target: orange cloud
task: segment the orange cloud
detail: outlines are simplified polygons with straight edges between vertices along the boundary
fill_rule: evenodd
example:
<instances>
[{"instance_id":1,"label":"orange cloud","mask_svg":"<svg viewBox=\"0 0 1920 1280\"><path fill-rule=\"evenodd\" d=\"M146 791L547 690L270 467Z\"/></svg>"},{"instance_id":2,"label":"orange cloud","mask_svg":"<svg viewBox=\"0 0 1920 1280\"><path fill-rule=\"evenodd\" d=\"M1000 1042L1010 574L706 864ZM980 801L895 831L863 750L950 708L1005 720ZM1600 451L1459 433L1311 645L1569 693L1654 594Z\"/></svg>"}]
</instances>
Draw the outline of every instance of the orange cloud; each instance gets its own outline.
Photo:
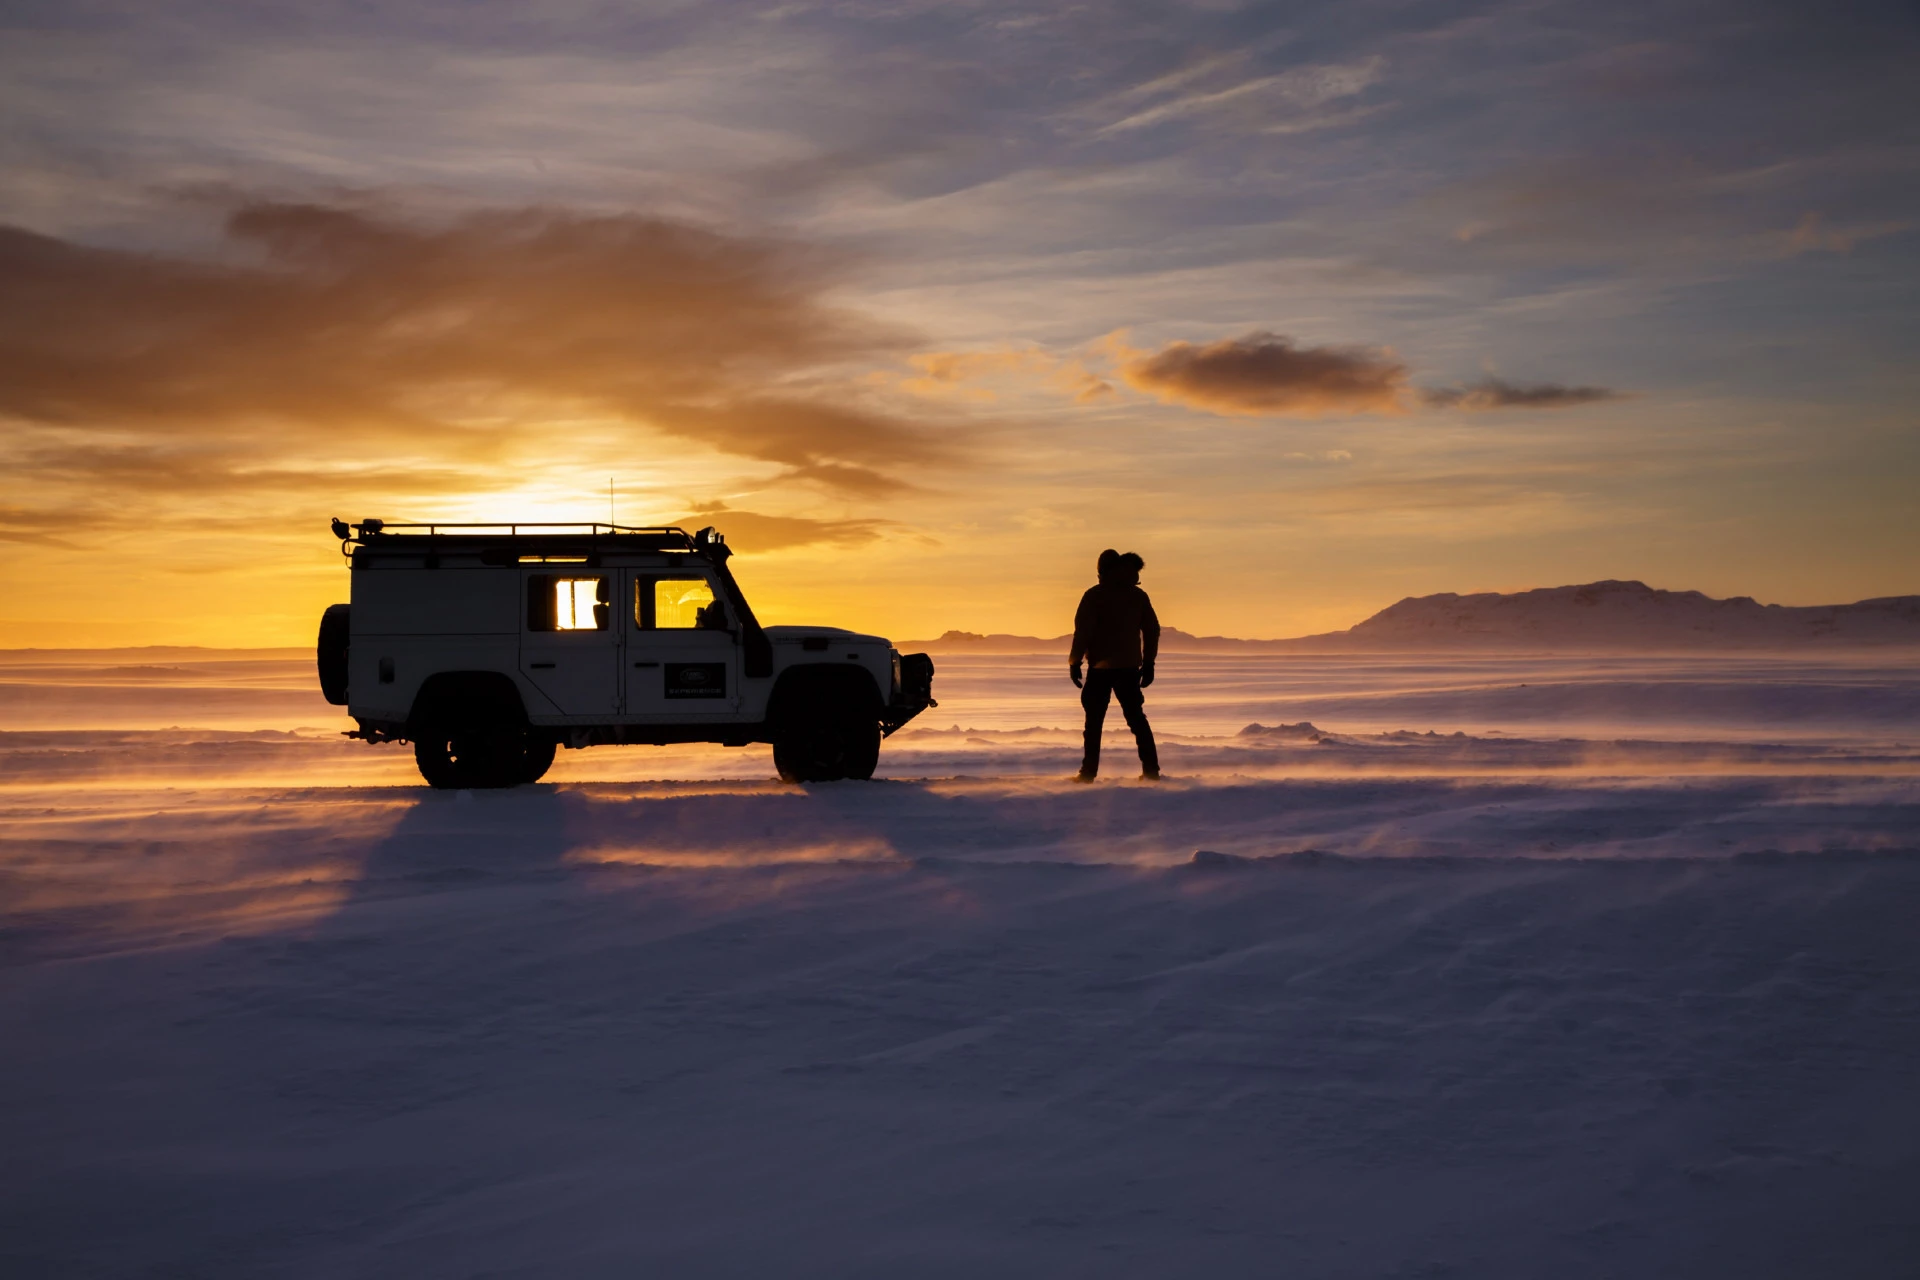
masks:
<instances>
[{"instance_id":1,"label":"orange cloud","mask_svg":"<svg viewBox=\"0 0 1920 1280\"><path fill-rule=\"evenodd\" d=\"M848 407L826 370L893 350L900 336L823 301L832 264L793 245L725 235L661 219L534 210L484 213L433 227L343 206L255 203L231 213L220 260L92 247L8 227L0 235L0 416L48 431L201 450L336 451L365 459L395 441L449 462L487 460L505 430L548 430L556 418L600 417L788 468L791 476L862 494L901 487L896 469L950 456L941 440L875 407Z\"/></svg>"},{"instance_id":2,"label":"orange cloud","mask_svg":"<svg viewBox=\"0 0 1920 1280\"><path fill-rule=\"evenodd\" d=\"M1005 377L1039 382L1084 404L1113 394L1111 385L1087 369L1081 359L1061 356L1036 348L998 348L972 351L941 351L917 353L909 357L909 364L917 371L916 376L899 381L901 389L930 398L956 397L979 400L994 400L996 393L975 383Z\"/></svg>"},{"instance_id":3,"label":"orange cloud","mask_svg":"<svg viewBox=\"0 0 1920 1280\"><path fill-rule=\"evenodd\" d=\"M1271 332L1258 331L1200 346L1178 340L1153 353L1137 351L1115 344L1120 357L1119 374L1127 384L1162 400L1225 415L1315 417L1360 413L1401 413L1407 378L1407 367L1388 350L1350 347L1308 347Z\"/></svg>"},{"instance_id":4,"label":"orange cloud","mask_svg":"<svg viewBox=\"0 0 1920 1280\"><path fill-rule=\"evenodd\" d=\"M690 529L710 524L719 529L737 550L754 553L815 544L848 546L876 541L894 522L876 519L854 519L831 521L801 517L768 515L732 509L723 501L693 503L691 513L675 523Z\"/></svg>"}]
</instances>

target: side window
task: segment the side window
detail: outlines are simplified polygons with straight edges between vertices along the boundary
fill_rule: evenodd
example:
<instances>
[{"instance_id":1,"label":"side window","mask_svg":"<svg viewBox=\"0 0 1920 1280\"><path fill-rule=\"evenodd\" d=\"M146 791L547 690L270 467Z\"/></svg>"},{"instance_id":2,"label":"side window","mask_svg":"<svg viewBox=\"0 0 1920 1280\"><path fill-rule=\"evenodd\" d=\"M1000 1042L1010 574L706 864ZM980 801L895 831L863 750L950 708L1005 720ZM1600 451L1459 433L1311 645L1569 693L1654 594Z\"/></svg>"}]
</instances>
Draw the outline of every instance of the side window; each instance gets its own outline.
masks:
<instances>
[{"instance_id":1,"label":"side window","mask_svg":"<svg viewBox=\"0 0 1920 1280\"><path fill-rule=\"evenodd\" d=\"M610 579L604 576L531 575L528 579L528 603L527 626L530 631L605 631L609 629L611 614Z\"/></svg>"},{"instance_id":2,"label":"side window","mask_svg":"<svg viewBox=\"0 0 1920 1280\"><path fill-rule=\"evenodd\" d=\"M709 581L703 577L695 578L665 578L653 580L651 588L652 624L657 629L725 629L730 625L723 602L716 599Z\"/></svg>"}]
</instances>

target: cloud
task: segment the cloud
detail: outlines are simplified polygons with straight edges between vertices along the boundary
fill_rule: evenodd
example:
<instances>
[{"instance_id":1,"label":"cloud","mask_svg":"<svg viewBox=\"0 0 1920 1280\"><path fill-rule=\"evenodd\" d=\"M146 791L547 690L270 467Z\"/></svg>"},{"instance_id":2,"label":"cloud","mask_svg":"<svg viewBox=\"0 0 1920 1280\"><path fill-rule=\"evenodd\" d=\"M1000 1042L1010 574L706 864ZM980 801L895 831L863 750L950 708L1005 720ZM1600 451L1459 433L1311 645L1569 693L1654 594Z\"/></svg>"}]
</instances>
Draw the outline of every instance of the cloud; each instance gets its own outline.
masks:
<instances>
[{"instance_id":1,"label":"cloud","mask_svg":"<svg viewBox=\"0 0 1920 1280\"><path fill-rule=\"evenodd\" d=\"M1549 383L1535 384L1516 384L1490 375L1476 382L1457 387L1424 388L1420 396L1429 405L1436 408L1482 411L1517 408L1522 409L1559 409L1623 398L1623 393L1612 389L1594 386L1569 386Z\"/></svg>"},{"instance_id":2,"label":"cloud","mask_svg":"<svg viewBox=\"0 0 1920 1280\"><path fill-rule=\"evenodd\" d=\"M1876 155L1832 155L1753 165L1718 164L1681 154L1657 152L1629 158L1608 154L1532 159L1430 191L1417 205L1445 222L1455 256L1486 264L1661 263L1664 270L1693 270L1703 262L1764 261L1814 252L1847 254L1862 245L1912 230L1912 218L1865 218L1859 201L1843 202L1837 218L1801 205L1809 197L1832 199L1884 163Z\"/></svg>"},{"instance_id":3,"label":"cloud","mask_svg":"<svg viewBox=\"0 0 1920 1280\"><path fill-rule=\"evenodd\" d=\"M328 489L360 493L397 492L412 495L458 495L486 487L489 468L483 460L465 459L461 465L431 467L343 457L326 464L291 465L265 448L156 447L122 444L111 446L26 441L9 451L4 462L13 470L33 476L40 487L69 485L80 491L136 490L152 494L178 494L201 498L241 495L270 496L277 501L289 495L321 493Z\"/></svg>"},{"instance_id":4,"label":"cloud","mask_svg":"<svg viewBox=\"0 0 1920 1280\"><path fill-rule=\"evenodd\" d=\"M1802 217L1788 237L1787 256L1811 252L1849 253L1860 243L1909 230L1913 224L1909 221L1890 221L1846 227L1827 226L1821 213L1809 212Z\"/></svg>"},{"instance_id":5,"label":"cloud","mask_svg":"<svg viewBox=\"0 0 1920 1280\"><path fill-rule=\"evenodd\" d=\"M1227 110L1240 111L1266 120L1283 111L1309 112L1330 102L1356 96L1381 79L1386 61L1375 55L1353 63L1303 65L1279 73L1247 78L1213 87L1188 89L1194 81L1214 78L1212 72L1236 65L1239 59L1217 58L1116 95L1115 101L1138 100L1172 90L1187 90L1156 103L1136 109L1097 131L1103 135L1145 128L1174 120ZM1303 126L1298 121L1275 126L1280 131L1297 130Z\"/></svg>"},{"instance_id":6,"label":"cloud","mask_svg":"<svg viewBox=\"0 0 1920 1280\"><path fill-rule=\"evenodd\" d=\"M691 503L692 511L674 523L691 528L711 525L719 530L736 549L755 553L808 545L852 546L872 542L895 525L891 521L864 518L834 521L788 516L780 516L733 510L723 501Z\"/></svg>"},{"instance_id":7,"label":"cloud","mask_svg":"<svg viewBox=\"0 0 1920 1280\"><path fill-rule=\"evenodd\" d=\"M1407 367L1389 350L1352 347L1303 346L1286 336L1257 331L1199 346L1178 340L1153 353L1123 350L1118 373L1127 384L1161 399L1225 415L1315 417L1345 414L1403 412Z\"/></svg>"},{"instance_id":8,"label":"cloud","mask_svg":"<svg viewBox=\"0 0 1920 1280\"><path fill-rule=\"evenodd\" d=\"M0 543L8 542L55 548L70 548L75 545L66 535L99 527L100 522L90 514L70 511L52 512L12 507L0 507Z\"/></svg>"},{"instance_id":9,"label":"cloud","mask_svg":"<svg viewBox=\"0 0 1920 1280\"><path fill-rule=\"evenodd\" d=\"M907 359L915 374L898 382L901 389L926 398L959 398L990 401L997 398L992 390L977 385L980 381L1004 377L1027 377L1046 374L1059 364L1058 357L1033 348L1003 349L972 351L936 351L916 353Z\"/></svg>"},{"instance_id":10,"label":"cloud","mask_svg":"<svg viewBox=\"0 0 1920 1280\"><path fill-rule=\"evenodd\" d=\"M901 389L926 398L960 398L989 401L998 398L992 389L977 384L984 381L1003 380L1038 382L1054 391L1068 395L1078 403L1090 403L1114 395L1112 385L1089 370L1078 356L1061 356L1032 346L964 351L938 351L917 353L908 358L916 375L898 381Z\"/></svg>"},{"instance_id":11,"label":"cloud","mask_svg":"<svg viewBox=\"0 0 1920 1280\"><path fill-rule=\"evenodd\" d=\"M537 435L563 453L565 420L606 420L787 468L790 475L861 494L901 487L900 468L948 459L948 445L873 405L849 405L832 369L892 352L902 336L824 301L836 264L806 248L637 215L592 215L545 208L487 212L432 226L349 205L251 203L230 213L218 255L202 258L95 247L9 227L0 234L0 418L84 434L212 445L275 440L286 450L364 458L397 443L446 461L491 458L504 432Z\"/></svg>"},{"instance_id":12,"label":"cloud","mask_svg":"<svg viewBox=\"0 0 1920 1280\"><path fill-rule=\"evenodd\" d=\"M1035 347L923 352L908 357L915 376L894 380L900 388L930 398L995 399L995 392L980 383L1034 383L1085 404L1113 394L1111 384L1087 368L1088 359L1110 364L1120 381L1167 402L1232 416L1324 417L1357 413L1402 413L1412 406L1470 411L1517 408L1556 409L1621 398L1623 393L1604 387L1514 383L1489 375L1467 385L1409 390L1407 367L1387 348L1305 346L1288 337L1261 330L1204 345L1175 340L1155 352L1131 348L1122 330L1066 355ZM1329 454L1290 453L1289 460L1348 461L1352 454L1335 450Z\"/></svg>"}]
</instances>

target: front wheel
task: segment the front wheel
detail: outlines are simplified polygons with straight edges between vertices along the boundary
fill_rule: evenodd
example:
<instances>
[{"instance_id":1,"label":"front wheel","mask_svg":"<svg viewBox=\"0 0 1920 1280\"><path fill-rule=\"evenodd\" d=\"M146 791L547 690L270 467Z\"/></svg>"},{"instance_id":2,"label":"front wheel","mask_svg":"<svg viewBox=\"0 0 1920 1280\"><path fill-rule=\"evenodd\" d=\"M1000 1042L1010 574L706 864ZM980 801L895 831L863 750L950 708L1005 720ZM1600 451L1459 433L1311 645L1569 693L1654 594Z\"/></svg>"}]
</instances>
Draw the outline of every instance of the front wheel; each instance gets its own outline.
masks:
<instances>
[{"instance_id":1,"label":"front wheel","mask_svg":"<svg viewBox=\"0 0 1920 1280\"><path fill-rule=\"evenodd\" d=\"M853 712L820 710L800 718L777 738L773 746L774 761L781 780L791 783L871 778L877 766L881 737L879 721Z\"/></svg>"}]
</instances>

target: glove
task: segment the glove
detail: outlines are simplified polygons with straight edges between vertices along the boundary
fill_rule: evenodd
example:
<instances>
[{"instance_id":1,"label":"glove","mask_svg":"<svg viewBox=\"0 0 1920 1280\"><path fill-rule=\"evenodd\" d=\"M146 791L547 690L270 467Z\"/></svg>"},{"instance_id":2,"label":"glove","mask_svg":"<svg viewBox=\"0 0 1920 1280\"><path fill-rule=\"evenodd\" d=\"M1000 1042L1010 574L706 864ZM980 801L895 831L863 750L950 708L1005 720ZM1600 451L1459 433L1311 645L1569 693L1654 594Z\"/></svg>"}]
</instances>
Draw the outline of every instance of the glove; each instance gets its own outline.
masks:
<instances>
[{"instance_id":1,"label":"glove","mask_svg":"<svg viewBox=\"0 0 1920 1280\"><path fill-rule=\"evenodd\" d=\"M1140 671L1139 686L1144 689L1153 683L1155 676L1154 662L1149 661L1142 664Z\"/></svg>"},{"instance_id":2,"label":"glove","mask_svg":"<svg viewBox=\"0 0 1920 1280\"><path fill-rule=\"evenodd\" d=\"M1083 682L1082 668L1080 664L1076 663L1069 666L1069 675L1072 683L1076 688L1084 687Z\"/></svg>"}]
</instances>

